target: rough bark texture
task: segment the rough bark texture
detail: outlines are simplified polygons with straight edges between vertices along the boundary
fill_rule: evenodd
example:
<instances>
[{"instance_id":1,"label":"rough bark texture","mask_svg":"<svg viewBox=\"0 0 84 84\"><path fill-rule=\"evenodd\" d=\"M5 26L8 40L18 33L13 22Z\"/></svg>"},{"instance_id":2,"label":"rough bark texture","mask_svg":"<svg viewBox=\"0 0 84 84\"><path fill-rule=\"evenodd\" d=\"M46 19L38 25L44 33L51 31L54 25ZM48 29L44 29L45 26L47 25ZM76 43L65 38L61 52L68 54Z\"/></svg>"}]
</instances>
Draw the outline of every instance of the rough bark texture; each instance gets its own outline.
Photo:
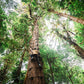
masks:
<instances>
[{"instance_id":1,"label":"rough bark texture","mask_svg":"<svg viewBox=\"0 0 84 84\"><path fill-rule=\"evenodd\" d=\"M66 37L58 32L59 31L56 31L57 35L61 38L62 38L68 42L69 42L69 44L74 46L74 47L78 52L80 56L80 57L84 59L84 49L81 48L77 43L73 42L70 38Z\"/></svg>"},{"instance_id":2,"label":"rough bark texture","mask_svg":"<svg viewBox=\"0 0 84 84\"><path fill-rule=\"evenodd\" d=\"M82 19L69 15L64 13L60 13L51 9L48 10L48 11L59 15L65 17L66 17L78 23L80 23L84 25L84 19Z\"/></svg>"},{"instance_id":3,"label":"rough bark texture","mask_svg":"<svg viewBox=\"0 0 84 84\"><path fill-rule=\"evenodd\" d=\"M31 40L30 43L30 49L29 54L34 56L34 58L32 62L31 57L29 57L28 68L26 76L24 83L25 84L45 84L44 81L44 77L43 70L42 66L43 66L42 62L42 58L41 58L39 53L39 49L38 45L39 47L38 42L39 32L37 31L39 31L37 23L37 19L35 22L35 26L33 31L33 35ZM41 64L41 67L38 65ZM38 61L38 59L39 59L39 60Z\"/></svg>"}]
</instances>

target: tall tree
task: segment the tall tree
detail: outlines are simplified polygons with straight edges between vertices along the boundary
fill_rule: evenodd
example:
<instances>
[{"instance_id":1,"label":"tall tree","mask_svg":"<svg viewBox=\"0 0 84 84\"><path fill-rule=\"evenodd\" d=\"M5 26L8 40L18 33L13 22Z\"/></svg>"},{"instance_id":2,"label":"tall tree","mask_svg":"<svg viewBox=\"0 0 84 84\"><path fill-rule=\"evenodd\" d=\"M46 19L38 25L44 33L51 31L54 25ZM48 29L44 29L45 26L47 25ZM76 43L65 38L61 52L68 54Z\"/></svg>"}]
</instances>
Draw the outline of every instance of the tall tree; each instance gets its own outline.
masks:
<instances>
[{"instance_id":1,"label":"tall tree","mask_svg":"<svg viewBox=\"0 0 84 84\"><path fill-rule=\"evenodd\" d=\"M70 45L73 45L75 49L78 51L80 57L84 59L84 49L81 48L78 44L71 40L71 38L69 38L69 36L68 36L69 34L67 35L67 37L61 34L61 33L59 33L59 31L56 31L57 36L58 36L63 39L66 40L67 42L69 42ZM68 32L67 33L68 33Z\"/></svg>"},{"instance_id":2,"label":"tall tree","mask_svg":"<svg viewBox=\"0 0 84 84\"><path fill-rule=\"evenodd\" d=\"M40 57L39 48L38 40L39 36L39 31L37 23L38 20L36 19L34 24L35 26L33 31L33 35L31 40L30 43L30 48L29 52L30 56L28 63L28 68L25 80L25 83L23 84L44 84L44 80L43 69L42 58Z\"/></svg>"},{"instance_id":3,"label":"tall tree","mask_svg":"<svg viewBox=\"0 0 84 84\"><path fill-rule=\"evenodd\" d=\"M25 80L24 83L25 84L44 84L44 78L43 69L42 58L40 56L39 50L39 46L38 42L39 44L38 38L39 40L39 29L37 24L38 18L37 20L38 15L40 18L40 11L38 14L34 15L34 12L38 12L37 3L37 1L29 1L25 0L23 1L28 2L29 12L28 18L30 18L30 20L33 19L35 19L33 33L32 34L32 38L30 42L30 46L29 53L30 55L28 63L28 67Z\"/></svg>"},{"instance_id":4,"label":"tall tree","mask_svg":"<svg viewBox=\"0 0 84 84\"><path fill-rule=\"evenodd\" d=\"M13 51L21 50L24 49L23 54L22 54L21 58L18 59L22 59L19 61L19 65L14 65L17 66L17 68L15 72L16 77L15 77L16 79L13 79L14 80L14 84L16 83L19 84L19 80L21 79L19 78L21 73L21 66L22 66L23 58L24 57L24 54L27 54L25 53L25 50L24 48L26 44L27 49L29 48L29 54L30 54L29 61L28 61L28 69L27 69L27 74L26 74L26 77L24 82L24 84L45 84L45 82L44 82L44 74L43 74L43 62L42 62L42 58L40 57L40 53L39 53L39 44L38 44L39 43L38 37L39 38L39 29L38 29L38 25L37 25L38 19L34 19L41 16L42 15L43 16L43 13L46 13L48 15L49 12L53 12L53 13L56 13L53 15L57 14L61 16L68 17L74 21L78 22L78 23L84 24L82 21L84 21L81 19L73 17L73 15L71 16L66 14L63 14L58 12L55 12L53 10L51 10L51 8L54 9L55 7L54 7L54 4L55 4L56 0L37 0L35 1L35 0L21 0L27 2L28 4L27 4L27 7L29 10L27 10L28 13L27 14L25 14L25 18L21 18L21 17L19 18L18 16L19 19L20 19L20 22L18 21L18 18L17 21L14 21L15 22L15 24L13 23L13 21L10 21L10 23L13 23L13 29L12 29L13 31L12 32L13 34L12 35L13 36L13 39L9 41L16 41L16 43L15 42L9 42L9 49L11 54ZM63 67L64 65L61 64L61 63L58 62L58 63L56 62L57 60L55 62L52 62L52 60L51 59L53 59L53 54L51 53L50 58L47 58L47 55L45 55L45 53L44 53L46 48L45 48L42 50L43 56L42 56L44 60L46 58L46 61L45 61L46 63L46 65L50 70L46 70L46 72L45 73L47 74L47 76L49 76L49 77L47 77L46 81L48 79L48 80L51 78L50 82L52 82L54 84L56 80L59 84L63 82L69 82L69 80L67 80L67 77L66 74L65 75L66 71L65 70L66 68ZM81 57L83 57L84 58L84 53L83 52L84 50L75 42L71 38L68 37L69 34L67 33L67 37L61 34L60 32L57 31L56 33L58 34L58 36L69 42L70 43L70 45L73 45L77 51L78 51ZM8 66L10 65L10 63L13 63L8 61L10 61L10 58L12 59L13 57L10 55L10 58L8 58L6 59L6 65L4 61L4 67L3 70L2 69L3 73L2 74L0 73L1 76L0 77L2 76L4 80L4 77L7 78L4 75L6 75L7 74L7 72L10 72L9 67ZM31 37L29 32L32 32L30 31L30 28L32 28L33 34L32 34L32 39L30 40ZM0 42L0 45L4 44L6 41L4 41L4 39L0 38L2 40L2 42ZM74 83L74 81L72 81L72 78L70 77L69 78L72 83ZM67 72L69 76L71 76L72 75ZM58 59L59 57L63 57L61 55L58 56ZM9 2L10 0L5 0ZM54 65L53 63L56 63L56 65ZM76 78L76 76L74 76L74 79ZM5 37L3 34L2 37ZM66 1L66 0L62 0L62 1ZM30 40L30 43L29 43L29 40ZM30 45L30 48L29 48L29 45ZM45 52L48 53L48 51ZM2 20L1 22L3 22ZM1 34L3 33L1 32ZM19 43L18 45L17 43ZM57 55L57 53L55 55ZM15 54L13 56L15 56ZM43 56L45 56L45 58ZM47 63L46 61L48 61ZM16 68L14 67L14 69ZM78 83L77 81L76 83ZM72 1L72 0L69 0ZM25 8L25 5L24 8ZM3 17L3 14L2 14ZM14 14L13 17L14 17ZM34 26L34 29L33 29ZM43 33L44 34L44 32ZM1 44L1 43L3 43ZM14 44L12 45L12 44ZM15 45L17 45L15 46ZM49 52L50 52L51 50ZM67 56L69 56L67 55ZM23 77L22 78L23 79ZM0 79L2 79L0 78ZM80 80L79 81L80 82ZM8 82L8 83L10 83ZM21 82L21 83L23 83ZM20 10L19 10L20 11ZM24 10L23 10L24 11ZM21 11L22 12L22 11ZM25 11L26 12L26 11ZM48 12L47 11L48 11ZM47 13L46 12L47 12ZM16 17L15 17L16 18ZM21 18L21 19L20 18ZM1 20L1 19L0 19ZM43 21L42 21L43 22ZM43 26L43 25L42 25ZM29 30L28 29L29 29ZM4 31L4 30L3 30ZM28 31L29 31L29 32ZM29 36L30 36L30 37ZM41 42L42 43L42 42ZM14 43L15 43L15 44ZM41 49L41 48L40 48ZM64 51L64 50L63 50ZM16 55L17 56L17 55ZM82 56L83 55L83 56ZM3 58L2 58L3 59ZM51 63L52 63L52 64ZM46 73L47 72L47 73ZM54 74L53 74L54 73ZM23 80L22 81L23 81ZM48 83L47 84L48 84Z\"/></svg>"},{"instance_id":5,"label":"tall tree","mask_svg":"<svg viewBox=\"0 0 84 84\"><path fill-rule=\"evenodd\" d=\"M60 16L62 16L70 19L71 20L76 21L74 22L80 23L84 25L84 19L82 19L69 15L65 13L60 13L57 11L51 10L53 9L48 9L48 12L51 12Z\"/></svg>"},{"instance_id":6,"label":"tall tree","mask_svg":"<svg viewBox=\"0 0 84 84\"><path fill-rule=\"evenodd\" d=\"M69 0L71 1L66 0L62 1L64 0L60 1L48 0L44 2L39 0L37 3L38 7L45 11L46 9L49 13L50 12L54 14L58 14L60 16L66 17L78 23L80 23L84 25L84 21L83 14L82 15L84 8L83 1L75 0L77 1L73 1ZM62 3L64 7L65 6L67 5L68 10L69 8L70 14L71 15L69 15L65 13L61 13L59 12L60 8L62 8L60 4ZM58 10L56 10L57 7ZM81 15L82 19L80 17ZM59 6L60 6L60 7L59 8ZM79 8L79 6L80 6L80 7ZM71 14L72 13L74 14Z\"/></svg>"}]
</instances>

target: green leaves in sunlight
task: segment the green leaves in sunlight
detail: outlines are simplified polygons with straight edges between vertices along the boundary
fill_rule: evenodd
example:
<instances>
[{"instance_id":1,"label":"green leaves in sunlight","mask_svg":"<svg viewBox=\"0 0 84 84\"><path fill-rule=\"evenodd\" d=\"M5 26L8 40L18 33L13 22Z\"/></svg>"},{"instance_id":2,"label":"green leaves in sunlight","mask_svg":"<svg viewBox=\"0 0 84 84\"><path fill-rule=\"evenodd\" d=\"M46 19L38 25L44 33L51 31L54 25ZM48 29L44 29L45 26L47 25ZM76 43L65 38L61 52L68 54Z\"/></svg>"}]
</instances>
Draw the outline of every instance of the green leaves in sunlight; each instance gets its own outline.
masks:
<instances>
[{"instance_id":1,"label":"green leaves in sunlight","mask_svg":"<svg viewBox=\"0 0 84 84\"><path fill-rule=\"evenodd\" d=\"M84 48L84 25L79 24L75 23L76 34L75 38L76 38L78 44L83 48Z\"/></svg>"},{"instance_id":2,"label":"green leaves in sunlight","mask_svg":"<svg viewBox=\"0 0 84 84\"><path fill-rule=\"evenodd\" d=\"M7 18L4 12L0 6L0 52L1 54L4 50L6 46L7 48L6 44L7 32L6 22L5 21Z\"/></svg>"},{"instance_id":3,"label":"green leaves in sunlight","mask_svg":"<svg viewBox=\"0 0 84 84\"><path fill-rule=\"evenodd\" d=\"M81 0L76 0L74 1L70 0L72 1L65 0L64 1L60 1L60 6L64 8L64 9L68 9L69 10L71 15L82 18L83 20L84 18L84 13L83 15L84 9L84 3L83 5L84 2Z\"/></svg>"}]
</instances>

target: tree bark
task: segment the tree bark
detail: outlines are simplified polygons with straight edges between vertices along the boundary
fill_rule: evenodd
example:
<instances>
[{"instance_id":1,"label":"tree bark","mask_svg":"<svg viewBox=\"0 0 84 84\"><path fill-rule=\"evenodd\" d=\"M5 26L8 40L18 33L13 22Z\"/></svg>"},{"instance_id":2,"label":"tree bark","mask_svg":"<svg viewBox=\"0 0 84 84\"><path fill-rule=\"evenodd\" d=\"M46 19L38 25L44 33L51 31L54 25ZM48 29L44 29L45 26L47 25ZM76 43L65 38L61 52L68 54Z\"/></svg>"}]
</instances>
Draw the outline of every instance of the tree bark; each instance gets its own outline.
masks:
<instances>
[{"instance_id":1,"label":"tree bark","mask_svg":"<svg viewBox=\"0 0 84 84\"><path fill-rule=\"evenodd\" d=\"M24 82L24 84L46 84L44 82L44 78L43 69L42 58L40 57L39 48L38 42L39 32L37 31L39 31L37 23L37 19L36 19L34 24L35 26L33 32L32 38L30 42L30 48L29 53L30 55L28 63L28 67L26 75ZM33 62L32 59L31 54L33 57ZM40 63L41 66L39 66Z\"/></svg>"},{"instance_id":2,"label":"tree bark","mask_svg":"<svg viewBox=\"0 0 84 84\"><path fill-rule=\"evenodd\" d=\"M80 57L84 59L84 49L81 48L77 43L73 42L70 38L66 37L58 32L57 30L56 33L56 34L61 38L67 41L68 43L69 41L69 44L74 46L74 47L78 52L80 56Z\"/></svg>"},{"instance_id":3,"label":"tree bark","mask_svg":"<svg viewBox=\"0 0 84 84\"><path fill-rule=\"evenodd\" d=\"M80 23L84 25L84 19L82 19L69 15L65 13L60 13L56 11L52 10L54 9L49 9L48 12L51 12L60 16L62 16L70 19L71 20L76 21L74 22Z\"/></svg>"},{"instance_id":4,"label":"tree bark","mask_svg":"<svg viewBox=\"0 0 84 84\"><path fill-rule=\"evenodd\" d=\"M26 49L24 49L24 50L21 57L20 62L17 69L16 73L16 77L14 81L14 84L19 84L20 75L21 71L22 64L25 53Z\"/></svg>"}]
</instances>

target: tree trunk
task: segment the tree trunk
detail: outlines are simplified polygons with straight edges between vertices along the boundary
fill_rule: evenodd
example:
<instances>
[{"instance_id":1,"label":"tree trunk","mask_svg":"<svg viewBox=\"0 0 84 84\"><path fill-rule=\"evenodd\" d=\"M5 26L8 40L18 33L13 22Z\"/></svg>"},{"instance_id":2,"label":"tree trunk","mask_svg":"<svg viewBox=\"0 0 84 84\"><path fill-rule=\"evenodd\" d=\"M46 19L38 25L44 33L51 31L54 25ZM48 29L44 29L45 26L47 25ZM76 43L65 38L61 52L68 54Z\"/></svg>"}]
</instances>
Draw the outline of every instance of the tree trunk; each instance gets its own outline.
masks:
<instances>
[{"instance_id":1,"label":"tree trunk","mask_svg":"<svg viewBox=\"0 0 84 84\"><path fill-rule=\"evenodd\" d=\"M80 56L80 57L84 59L84 49L81 48L77 43L73 42L70 38L66 37L58 32L57 30L56 33L56 34L61 38L67 41L68 43L69 41L69 44L74 46L74 47L78 52Z\"/></svg>"},{"instance_id":2,"label":"tree trunk","mask_svg":"<svg viewBox=\"0 0 84 84\"><path fill-rule=\"evenodd\" d=\"M60 13L51 9L48 10L48 11L59 15L70 19L78 23L80 23L84 25L84 19L82 19L69 15L64 13Z\"/></svg>"},{"instance_id":3,"label":"tree trunk","mask_svg":"<svg viewBox=\"0 0 84 84\"><path fill-rule=\"evenodd\" d=\"M39 49L38 40L39 36L39 32L37 31L39 31L37 23L37 20L35 20L35 24L34 22L35 26L33 32L32 38L30 42L30 48L29 53L30 55L28 63L28 68L25 79L24 84L46 84L44 82L44 78L43 69L42 58L40 56Z\"/></svg>"},{"instance_id":4,"label":"tree trunk","mask_svg":"<svg viewBox=\"0 0 84 84\"><path fill-rule=\"evenodd\" d=\"M15 84L19 84L20 75L21 71L22 64L24 55L25 55L25 50L27 49L24 49L24 50L21 57L20 62L17 69L15 78L14 83Z\"/></svg>"},{"instance_id":5,"label":"tree trunk","mask_svg":"<svg viewBox=\"0 0 84 84\"><path fill-rule=\"evenodd\" d=\"M55 83L54 80L54 76L53 71L51 66L51 62L49 58L47 56L48 63L50 68L52 79L52 83L54 84Z\"/></svg>"}]
</instances>

